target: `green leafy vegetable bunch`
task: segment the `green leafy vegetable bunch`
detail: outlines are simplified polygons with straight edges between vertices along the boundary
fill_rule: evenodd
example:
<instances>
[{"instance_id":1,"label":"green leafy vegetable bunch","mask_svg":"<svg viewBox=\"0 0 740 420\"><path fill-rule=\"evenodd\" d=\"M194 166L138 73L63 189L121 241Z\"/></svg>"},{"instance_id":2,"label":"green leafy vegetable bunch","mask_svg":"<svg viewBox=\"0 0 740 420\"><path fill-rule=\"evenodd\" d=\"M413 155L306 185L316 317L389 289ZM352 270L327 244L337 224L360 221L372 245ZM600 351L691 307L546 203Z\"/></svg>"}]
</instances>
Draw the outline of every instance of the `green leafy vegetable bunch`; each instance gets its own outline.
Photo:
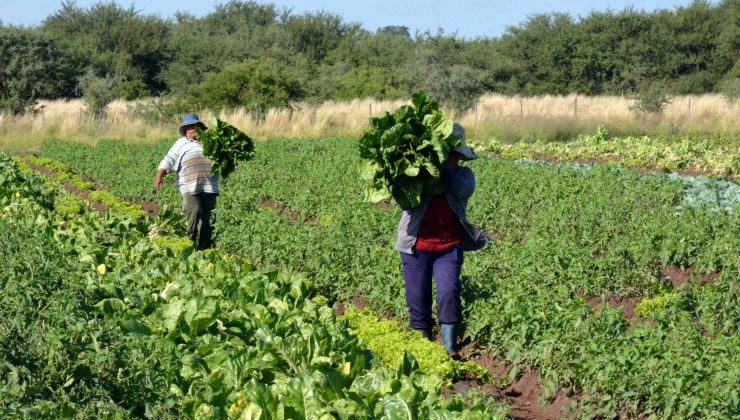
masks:
<instances>
[{"instance_id":1,"label":"green leafy vegetable bunch","mask_svg":"<svg viewBox=\"0 0 740 420\"><path fill-rule=\"evenodd\" d=\"M363 134L359 144L361 158L360 171L361 175L366 182L365 200L374 203L392 198L403 208L412 208L420 204L422 194L433 195L442 193L441 169L451 150L460 145L460 139L452 134L453 128L453 121L444 117L436 100L430 98L423 92L417 92L412 97L412 105L402 106L392 114L386 112L384 116L371 119L371 127Z\"/></svg>"},{"instance_id":2,"label":"green leafy vegetable bunch","mask_svg":"<svg viewBox=\"0 0 740 420\"><path fill-rule=\"evenodd\" d=\"M201 142L203 146L204 154L210 158L212 162L212 173L224 179L228 177L234 170L238 162L251 160L254 156L254 142L250 137L232 125L215 117L211 117L211 127L205 131L197 128L198 138Z\"/></svg>"}]
</instances>

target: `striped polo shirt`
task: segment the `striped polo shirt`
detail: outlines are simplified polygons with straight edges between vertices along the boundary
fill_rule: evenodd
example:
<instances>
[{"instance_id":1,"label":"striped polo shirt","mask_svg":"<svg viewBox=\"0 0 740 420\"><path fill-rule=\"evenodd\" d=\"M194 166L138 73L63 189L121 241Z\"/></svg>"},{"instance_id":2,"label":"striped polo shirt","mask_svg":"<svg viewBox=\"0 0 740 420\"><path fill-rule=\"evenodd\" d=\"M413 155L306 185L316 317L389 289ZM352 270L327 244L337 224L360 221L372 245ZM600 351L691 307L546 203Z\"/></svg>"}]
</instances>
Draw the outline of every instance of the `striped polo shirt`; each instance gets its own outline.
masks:
<instances>
[{"instance_id":1,"label":"striped polo shirt","mask_svg":"<svg viewBox=\"0 0 740 420\"><path fill-rule=\"evenodd\" d=\"M167 171L176 173L176 185L181 194L214 193L219 194L219 179L211 173L211 160L203 154L203 149L200 142L182 137L175 142L159 165L159 169L163 169Z\"/></svg>"}]
</instances>

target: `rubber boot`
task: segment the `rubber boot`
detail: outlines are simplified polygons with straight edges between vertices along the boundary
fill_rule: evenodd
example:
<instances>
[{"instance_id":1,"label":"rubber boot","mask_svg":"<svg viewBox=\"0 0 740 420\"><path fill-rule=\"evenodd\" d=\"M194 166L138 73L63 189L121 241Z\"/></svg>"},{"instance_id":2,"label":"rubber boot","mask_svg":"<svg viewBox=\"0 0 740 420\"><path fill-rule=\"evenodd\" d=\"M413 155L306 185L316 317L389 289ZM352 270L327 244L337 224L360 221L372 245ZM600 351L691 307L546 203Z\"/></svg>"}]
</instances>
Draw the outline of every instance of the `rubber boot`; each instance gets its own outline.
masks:
<instances>
[{"instance_id":1,"label":"rubber boot","mask_svg":"<svg viewBox=\"0 0 740 420\"><path fill-rule=\"evenodd\" d=\"M431 328L426 328L424 329L417 329L416 331L420 332L422 336L430 341L434 340L433 339L432 336L432 332Z\"/></svg>"},{"instance_id":2,"label":"rubber boot","mask_svg":"<svg viewBox=\"0 0 740 420\"><path fill-rule=\"evenodd\" d=\"M459 359L459 356L457 343L457 339L459 327L459 322L454 324L441 324L441 335L443 344L449 355L454 359Z\"/></svg>"}]
</instances>

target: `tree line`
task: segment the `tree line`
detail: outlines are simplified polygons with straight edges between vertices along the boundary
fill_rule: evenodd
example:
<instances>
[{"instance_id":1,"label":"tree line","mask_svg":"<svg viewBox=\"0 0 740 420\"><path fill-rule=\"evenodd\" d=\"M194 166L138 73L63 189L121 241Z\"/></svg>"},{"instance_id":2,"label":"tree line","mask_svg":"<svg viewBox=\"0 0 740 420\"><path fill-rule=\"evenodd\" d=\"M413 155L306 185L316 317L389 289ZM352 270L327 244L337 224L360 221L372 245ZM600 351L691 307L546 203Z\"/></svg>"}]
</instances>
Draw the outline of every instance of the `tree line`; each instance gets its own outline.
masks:
<instances>
[{"instance_id":1,"label":"tree line","mask_svg":"<svg viewBox=\"0 0 740 420\"><path fill-rule=\"evenodd\" d=\"M31 110L38 99L84 97L95 109L115 98L132 99L156 96L192 106L213 108L246 107L256 112L301 101L341 100L359 97L374 97L380 99L406 98L420 88L460 111L471 107L478 96L488 92L525 95L554 94L614 95L723 93L735 99L740 91L740 0L723 0L714 4L697 0L687 6L649 12L630 8L619 11L595 11L579 19L562 13L536 14L497 37L464 38L438 30L412 33L405 26L388 26L373 32L329 12L296 13L276 6L249 1L232 1L218 5L202 18L181 11L168 18L143 14L132 6L125 8L109 0L84 8L69 0L62 3L59 9L34 27L0 26L0 109L17 114Z\"/></svg>"}]
</instances>

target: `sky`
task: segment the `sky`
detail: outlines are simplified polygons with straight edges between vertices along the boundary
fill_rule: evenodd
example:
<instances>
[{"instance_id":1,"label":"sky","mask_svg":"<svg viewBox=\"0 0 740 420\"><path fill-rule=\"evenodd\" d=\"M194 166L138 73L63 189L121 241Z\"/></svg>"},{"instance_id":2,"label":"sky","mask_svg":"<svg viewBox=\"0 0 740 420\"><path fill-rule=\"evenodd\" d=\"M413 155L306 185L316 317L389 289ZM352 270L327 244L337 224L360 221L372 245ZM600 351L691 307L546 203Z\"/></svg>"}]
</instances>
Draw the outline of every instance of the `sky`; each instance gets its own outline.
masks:
<instances>
[{"instance_id":1,"label":"sky","mask_svg":"<svg viewBox=\"0 0 740 420\"><path fill-rule=\"evenodd\" d=\"M497 37L503 34L508 26L516 26L526 21L527 17L535 14L556 12L567 13L576 18L587 15L592 11L620 11L630 6L637 10L652 11L659 9L672 9L690 4L692 0L583 0L561 1L512 0L505 1L477 0L325 0L300 0L266 1L258 0L258 3L272 3L281 8L292 9L294 13L313 12L322 10L343 16L345 22L357 22L370 31L389 25L408 26L412 35L418 30L435 32L441 28L448 34L454 33L467 39L479 37ZM61 8L61 0L0 0L0 20L4 25L35 26L41 23L43 19ZM115 0L118 4L127 8L132 5L143 14L151 14L166 18L173 17L176 11L186 11L196 16L202 16L213 10L215 5L228 2L224 0ZM77 0L75 4L85 8L101 0Z\"/></svg>"}]
</instances>

